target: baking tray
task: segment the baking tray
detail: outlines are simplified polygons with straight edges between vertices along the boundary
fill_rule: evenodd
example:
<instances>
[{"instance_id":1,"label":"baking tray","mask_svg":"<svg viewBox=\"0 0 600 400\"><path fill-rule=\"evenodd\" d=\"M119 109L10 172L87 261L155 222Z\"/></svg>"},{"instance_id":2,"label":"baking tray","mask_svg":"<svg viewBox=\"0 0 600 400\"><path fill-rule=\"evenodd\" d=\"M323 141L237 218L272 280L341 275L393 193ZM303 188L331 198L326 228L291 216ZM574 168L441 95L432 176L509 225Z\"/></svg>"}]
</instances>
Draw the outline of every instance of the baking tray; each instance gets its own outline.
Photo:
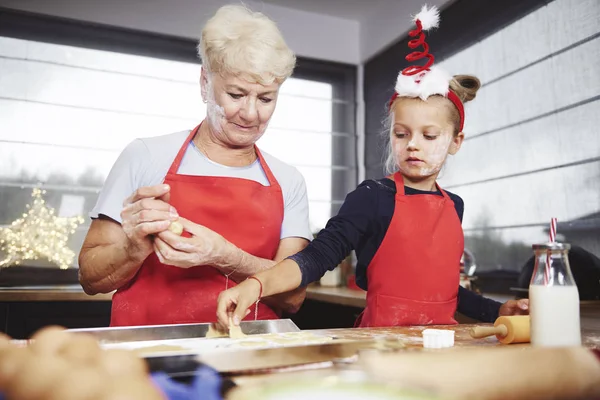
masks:
<instances>
[{"instance_id":1,"label":"baking tray","mask_svg":"<svg viewBox=\"0 0 600 400\"><path fill-rule=\"evenodd\" d=\"M227 349L222 351L190 352L180 352L149 354L143 356L152 371L164 371L173 376L177 374L188 374L202 364L209 366L223 375L240 375L277 372L294 368L310 369L328 367L341 363L354 363L360 350L398 351L397 343L392 343L382 339L367 340L363 339L359 340L339 339L331 338L329 342L302 344L298 345L252 349L244 348Z\"/></svg>"},{"instance_id":2,"label":"baking tray","mask_svg":"<svg viewBox=\"0 0 600 400\"><path fill-rule=\"evenodd\" d=\"M184 378L192 377L197 368L203 365L209 366L224 376L229 376L283 372L292 369L317 369L331 367L339 363L354 363L360 350L372 349L377 348L378 342L374 340L339 340L328 343L303 345L288 347L253 349L243 349L234 351L216 352L209 352L202 354L161 354L144 357L151 371L162 371L175 378Z\"/></svg>"},{"instance_id":3,"label":"baking tray","mask_svg":"<svg viewBox=\"0 0 600 400\"><path fill-rule=\"evenodd\" d=\"M151 372L163 371L174 378L190 378L200 365L208 365L223 375L234 375L261 372L274 372L279 369L304 367L313 368L354 358L359 350L380 347L386 341L360 340L350 340L333 337L327 337L332 340L325 343L316 343L270 348L238 348L215 351L202 350L165 352L141 355L145 360ZM136 346L145 346L142 341L149 342L156 341L167 344L171 341L201 340L202 344L200 348L215 341L223 341L223 345L235 339L225 338L205 338L210 324L185 324L183 325L170 325L89 329L74 329L69 332L79 332L91 334L107 347ZM265 321L245 321L240 324L243 332L250 337L240 340L254 340L251 335L272 334L293 335L301 330L290 320L267 320Z\"/></svg>"},{"instance_id":4,"label":"baking tray","mask_svg":"<svg viewBox=\"0 0 600 400\"><path fill-rule=\"evenodd\" d=\"M184 339L205 338L211 323L201 323L199 324L180 324L97 328L69 329L68 332L83 333L91 335L102 344L112 344ZM149 355L143 356L151 372L164 372L173 378L183 382L189 381L193 377L196 370L203 364L198 358L198 353L193 354ZM276 320L242 321L239 326L246 335L252 335L274 333L281 333L300 332L299 328L289 319ZM210 341L220 339L205 339ZM222 340L230 340L226 338Z\"/></svg>"},{"instance_id":5,"label":"baking tray","mask_svg":"<svg viewBox=\"0 0 600 400\"><path fill-rule=\"evenodd\" d=\"M324 343L303 345L288 347L267 348L252 350L244 350L232 352L197 354L196 360L201 363L210 366L222 374L234 375L261 372L268 372L284 368L304 366L319 366L326 363L346 363L354 360L361 350L378 348L382 343L377 340L347 340L342 339Z\"/></svg>"},{"instance_id":6,"label":"baking tray","mask_svg":"<svg viewBox=\"0 0 600 400\"><path fill-rule=\"evenodd\" d=\"M93 336L102 343L115 343L145 341L177 339L196 338L205 338L211 323L202 323L200 324L184 324L162 325L135 326L121 327L95 328L73 329L67 330L70 332L77 332L89 334ZM247 335L278 333L298 332L301 330L289 319L280 319L277 320L242 321L240 325L242 332Z\"/></svg>"}]
</instances>

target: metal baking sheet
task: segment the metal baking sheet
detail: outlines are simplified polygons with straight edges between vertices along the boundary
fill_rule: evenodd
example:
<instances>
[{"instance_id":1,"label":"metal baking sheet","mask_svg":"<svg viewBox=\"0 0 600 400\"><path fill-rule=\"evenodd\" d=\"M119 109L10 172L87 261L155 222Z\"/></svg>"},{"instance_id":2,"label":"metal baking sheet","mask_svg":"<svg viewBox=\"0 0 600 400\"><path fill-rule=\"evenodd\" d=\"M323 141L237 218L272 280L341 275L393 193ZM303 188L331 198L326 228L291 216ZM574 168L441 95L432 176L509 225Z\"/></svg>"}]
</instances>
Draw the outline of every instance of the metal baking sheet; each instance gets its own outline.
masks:
<instances>
[{"instance_id":1,"label":"metal baking sheet","mask_svg":"<svg viewBox=\"0 0 600 400\"><path fill-rule=\"evenodd\" d=\"M290 367L303 365L307 366L311 365L315 367L327 362L346 361L355 358L360 350L381 348L381 342L376 340L337 340L328 343L314 344L299 346L237 351L233 352L211 353L198 354L197 361L213 368L221 373L236 374Z\"/></svg>"},{"instance_id":2,"label":"metal baking sheet","mask_svg":"<svg viewBox=\"0 0 600 400\"><path fill-rule=\"evenodd\" d=\"M365 349L373 349L380 348L380 343L375 340L362 340L358 341L346 340L334 340L328 343L288 346L273 348L223 350L184 354L152 354L144 357L151 371L163 371L174 377L180 377L191 376L200 365L207 365L221 373L235 375L239 374L277 372L292 368L316 369L333 366L334 363L350 363L354 362L359 351Z\"/></svg>"},{"instance_id":3,"label":"metal baking sheet","mask_svg":"<svg viewBox=\"0 0 600 400\"><path fill-rule=\"evenodd\" d=\"M149 341L136 341L112 343L104 342L100 345L106 349L117 348L134 351L142 357L146 358L164 355L203 354L209 353L239 351L247 349L300 346L310 344L325 343L335 340L333 336L313 333L309 331L295 332L275 333L248 335L241 338L231 338L227 337L217 338L191 338L165 339Z\"/></svg>"},{"instance_id":4,"label":"metal baking sheet","mask_svg":"<svg viewBox=\"0 0 600 400\"><path fill-rule=\"evenodd\" d=\"M203 323L201 324L184 324L162 325L100 328L70 329L69 332L80 332L90 334L102 343L114 343L161 340L195 338L205 338L211 323ZM240 325L242 332L247 335L278 333L298 332L301 330L289 319L280 319L277 320L242 321Z\"/></svg>"}]
</instances>

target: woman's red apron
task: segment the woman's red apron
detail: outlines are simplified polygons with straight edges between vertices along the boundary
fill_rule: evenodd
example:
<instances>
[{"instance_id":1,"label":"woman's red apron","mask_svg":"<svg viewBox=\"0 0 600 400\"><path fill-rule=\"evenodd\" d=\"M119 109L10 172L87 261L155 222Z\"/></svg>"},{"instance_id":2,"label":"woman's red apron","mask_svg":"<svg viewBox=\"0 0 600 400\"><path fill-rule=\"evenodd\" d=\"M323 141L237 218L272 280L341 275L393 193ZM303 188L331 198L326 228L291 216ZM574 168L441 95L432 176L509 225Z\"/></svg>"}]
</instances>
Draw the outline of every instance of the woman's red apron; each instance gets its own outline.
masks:
<instances>
[{"instance_id":1,"label":"woman's red apron","mask_svg":"<svg viewBox=\"0 0 600 400\"><path fill-rule=\"evenodd\" d=\"M456 324L454 316L456 310L460 273L460 259L464 249L464 238L461 224L452 201L444 190L440 189L443 196L427 195L405 195L403 179L401 173L395 173L394 178L396 187L395 208L390 225L379 248L367 269L368 286L366 307L359 322L362 327L449 324Z\"/></svg>"},{"instance_id":2,"label":"woman's red apron","mask_svg":"<svg viewBox=\"0 0 600 400\"><path fill-rule=\"evenodd\" d=\"M170 203L182 217L213 230L235 245L248 253L260 258L273 259L279 246L284 207L281 188L258 149L256 153L270 185L266 186L254 181L239 178L183 175L176 174L189 143L198 131L199 125L189 135L181 147L163 182L170 185ZM216 320L217 298L220 292L226 289L226 276L213 266L198 266L186 269L162 264L153 252L144 262L131 282L116 291L112 301L111 326L150 325L212 322ZM258 303L258 319L275 319L279 316L264 303ZM235 286L235 282L229 279L228 287ZM255 318L252 311L247 318Z\"/></svg>"}]
</instances>

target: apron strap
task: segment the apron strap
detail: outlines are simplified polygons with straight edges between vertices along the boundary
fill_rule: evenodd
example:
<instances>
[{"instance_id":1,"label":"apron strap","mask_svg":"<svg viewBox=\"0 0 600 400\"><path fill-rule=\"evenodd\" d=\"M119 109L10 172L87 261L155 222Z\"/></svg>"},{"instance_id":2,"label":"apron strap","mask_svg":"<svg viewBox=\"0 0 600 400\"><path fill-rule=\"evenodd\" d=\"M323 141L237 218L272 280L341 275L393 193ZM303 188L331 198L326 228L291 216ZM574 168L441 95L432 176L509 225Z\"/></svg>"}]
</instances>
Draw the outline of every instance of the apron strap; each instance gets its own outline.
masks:
<instances>
[{"instance_id":1,"label":"apron strap","mask_svg":"<svg viewBox=\"0 0 600 400\"><path fill-rule=\"evenodd\" d=\"M278 183L273 173L272 172L258 147L255 145L254 147L260 164L269 182L270 186L274 187L274 186L278 185Z\"/></svg>"},{"instance_id":2,"label":"apron strap","mask_svg":"<svg viewBox=\"0 0 600 400\"><path fill-rule=\"evenodd\" d=\"M450 198L446 191L445 191L439 186L437 182L436 181L436 186L437 190L439 190L442 194L445 199L450 199Z\"/></svg>"},{"instance_id":3,"label":"apron strap","mask_svg":"<svg viewBox=\"0 0 600 400\"><path fill-rule=\"evenodd\" d=\"M404 182L402 174L398 170L393 176L394 181L396 186L396 196L403 196L405 195Z\"/></svg>"},{"instance_id":4,"label":"apron strap","mask_svg":"<svg viewBox=\"0 0 600 400\"><path fill-rule=\"evenodd\" d=\"M191 131L187 138L184 142L176 156L168 171L168 175L169 174L175 175L179 169L180 165L189 143L191 142L198 131L201 125L200 123L198 126Z\"/></svg>"}]
</instances>

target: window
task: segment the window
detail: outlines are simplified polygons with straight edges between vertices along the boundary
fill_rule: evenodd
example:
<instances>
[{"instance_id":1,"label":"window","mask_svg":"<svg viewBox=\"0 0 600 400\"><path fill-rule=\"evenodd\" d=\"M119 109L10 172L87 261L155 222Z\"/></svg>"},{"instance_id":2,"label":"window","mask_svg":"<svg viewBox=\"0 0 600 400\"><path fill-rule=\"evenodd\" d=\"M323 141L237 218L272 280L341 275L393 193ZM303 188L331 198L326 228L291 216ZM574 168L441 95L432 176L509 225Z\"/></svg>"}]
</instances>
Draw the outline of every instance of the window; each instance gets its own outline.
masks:
<instances>
[{"instance_id":1,"label":"window","mask_svg":"<svg viewBox=\"0 0 600 400\"><path fill-rule=\"evenodd\" d=\"M205 104L201 101L199 85L200 65L189 53L183 60L111 51L101 46L84 47L4 36L0 41L0 225L5 226L22 214L34 187L46 189L45 200L62 216L83 215L86 221L71 239L69 247L77 254L89 226L87 214L94 205L105 178L121 150L135 138L160 135L193 128L205 115ZM314 69L299 67L299 74L289 79L282 87L277 107L266 134L258 142L259 147L299 169L306 179L309 195L311 228L315 231L323 227L350 187L356 184L353 124L344 133L335 130L352 119L354 98L335 98L341 93L353 92L352 72L345 65L333 80L329 78L330 64L320 70L316 62ZM335 165L338 159L343 159L344 165Z\"/></svg>"},{"instance_id":2,"label":"window","mask_svg":"<svg viewBox=\"0 0 600 400\"><path fill-rule=\"evenodd\" d=\"M580 246L600 257L600 136L597 131L600 120L600 41L599 34L600 3L593 1L555 0L489 37L444 61L442 66L453 73L472 73L482 79L483 87L473 102L466 105L466 139L460 152L449 161L441 180L442 186L462 196L465 201L464 228L467 248L474 252L479 268L518 270L531 254L531 243L548 242L548 227L552 217L558 218L559 240Z\"/></svg>"}]
</instances>

